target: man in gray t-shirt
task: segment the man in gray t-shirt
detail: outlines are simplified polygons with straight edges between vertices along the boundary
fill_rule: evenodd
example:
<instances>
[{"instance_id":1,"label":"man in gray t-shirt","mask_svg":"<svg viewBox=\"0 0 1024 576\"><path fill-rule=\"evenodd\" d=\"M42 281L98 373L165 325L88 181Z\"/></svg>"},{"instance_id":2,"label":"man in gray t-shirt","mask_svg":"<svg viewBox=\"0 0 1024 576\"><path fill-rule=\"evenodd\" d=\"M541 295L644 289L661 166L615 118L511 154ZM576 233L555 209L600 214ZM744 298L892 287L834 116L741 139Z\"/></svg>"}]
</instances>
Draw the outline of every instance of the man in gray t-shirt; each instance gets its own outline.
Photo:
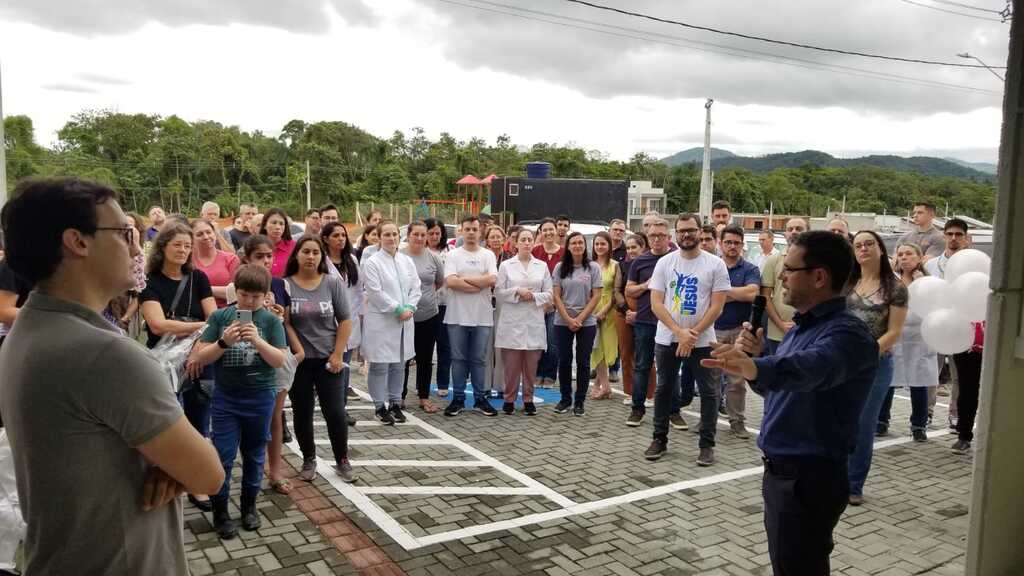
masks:
<instances>
[{"instance_id":1,"label":"man in gray t-shirt","mask_svg":"<svg viewBox=\"0 0 1024 576\"><path fill-rule=\"evenodd\" d=\"M914 244L920 247L927 260L942 255L945 248L945 239L942 232L933 225L935 206L927 202L918 202L913 205L912 218L916 228L900 237L898 244Z\"/></svg>"},{"instance_id":2,"label":"man in gray t-shirt","mask_svg":"<svg viewBox=\"0 0 1024 576\"><path fill-rule=\"evenodd\" d=\"M135 285L131 272L130 226L108 187L75 180L23 180L2 213L9 266L36 285L0 351L0 403L11 446L21 508L27 527L24 545L26 574L81 575L186 575L180 495L185 489L192 493L214 493L225 477L215 450L185 420L169 381L154 358L137 343L125 337L99 314L107 302Z\"/></svg>"}]
</instances>

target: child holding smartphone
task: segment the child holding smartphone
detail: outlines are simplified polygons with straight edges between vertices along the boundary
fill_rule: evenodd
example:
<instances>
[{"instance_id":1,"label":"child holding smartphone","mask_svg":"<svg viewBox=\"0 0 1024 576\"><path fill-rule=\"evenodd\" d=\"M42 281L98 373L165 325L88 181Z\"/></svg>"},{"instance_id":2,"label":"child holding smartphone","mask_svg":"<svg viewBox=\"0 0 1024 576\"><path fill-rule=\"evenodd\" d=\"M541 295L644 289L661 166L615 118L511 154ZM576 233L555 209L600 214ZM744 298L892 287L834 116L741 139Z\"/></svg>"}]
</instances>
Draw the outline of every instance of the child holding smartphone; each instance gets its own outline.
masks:
<instances>
[{"instance_id":1,"label":"child holding smartphone","mask_svg":"<svg viewBox=\"0 0 1024 576\"><path fill-rule=\"evenodd\" d=\"M223 540L237 536L237 530L228 512L231 471L240 446L243 463L242 493L240 502L242 527L248 530L257 530L261 524L255 503L261 487L266 447L276 397L277 377L275 369L283 365L285 358L286 338L282 320L263 306L271 281L270 273L263 266L248 264L238 268L233 282L238 303L218 310L211 315L201 338L202 348L198 353L198 361L203 365L214 363L217 381L212 400L212 437L225 471L225 480L219 493L211 496L214 529Z\"/></svg>"}]
</instances>

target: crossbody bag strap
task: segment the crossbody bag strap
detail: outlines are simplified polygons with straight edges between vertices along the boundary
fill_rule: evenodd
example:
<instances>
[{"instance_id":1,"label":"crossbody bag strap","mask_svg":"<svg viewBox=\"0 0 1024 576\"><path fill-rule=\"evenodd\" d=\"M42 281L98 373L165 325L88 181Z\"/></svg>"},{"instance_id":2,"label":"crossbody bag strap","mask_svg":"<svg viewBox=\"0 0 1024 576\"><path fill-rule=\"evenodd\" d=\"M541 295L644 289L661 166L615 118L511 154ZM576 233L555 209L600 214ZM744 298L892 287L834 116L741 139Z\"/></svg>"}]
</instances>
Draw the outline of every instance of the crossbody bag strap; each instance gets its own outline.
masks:
<instances>
[{"instance_id":1,"label":"crossbody bag strap","mask_svg":"<svg viewBox=\"0 0 1024 576\"><path fill-rule=\"evenodd\" d=\"M181 297L188 282L190 275L184 275L179 284L174 297L171 304L169 317L173 317L176 316L176 308L180 301Z\"/></svg>"}]
</instances>

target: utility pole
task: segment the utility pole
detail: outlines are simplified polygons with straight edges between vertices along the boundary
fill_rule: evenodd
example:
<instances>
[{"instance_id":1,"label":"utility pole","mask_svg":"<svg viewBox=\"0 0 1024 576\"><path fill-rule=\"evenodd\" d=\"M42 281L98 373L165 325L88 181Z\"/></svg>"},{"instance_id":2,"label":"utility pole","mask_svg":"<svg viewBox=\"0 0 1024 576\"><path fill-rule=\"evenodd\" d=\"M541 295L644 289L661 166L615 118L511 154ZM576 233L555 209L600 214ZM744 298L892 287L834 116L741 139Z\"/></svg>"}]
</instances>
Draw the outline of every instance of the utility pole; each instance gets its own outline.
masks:
<instances>
[{"instance_id":1,"label":"utility pole","mask_svg":"<svg viewBox=\"0 0 1024 576\"><path fill-rule=\"evenodd\" d=\"M308 160L306 162L306 197L307 211L311 209L311 189L310 168L310 164Z\"/></svg>"},{"instance_id":2,"label":"utility pole","mask_svg":"<svg viewBox=\"0 0 1024 576\"><path fill-rule=\"evenodd\" d=\"M713 184L711 168L711 153L710 142L711 120L711 108L713 104L713 99L708 98L705 104L706 118L702 172L700 185L699 206L699 215L703 223L710 219L713 193Z\"/></svg>"},{"instance_id":3,"label":"utility pole","mask_svg":"<svg viewBox=\"0 0 1024 576\"><path fill-rule=\"evenodd\" d=\"M2 208L7 198L6 165L6 156L4 130L4 119L2 101L2 70L0 70L0 208Z\"/></svg>"}]
</instances>

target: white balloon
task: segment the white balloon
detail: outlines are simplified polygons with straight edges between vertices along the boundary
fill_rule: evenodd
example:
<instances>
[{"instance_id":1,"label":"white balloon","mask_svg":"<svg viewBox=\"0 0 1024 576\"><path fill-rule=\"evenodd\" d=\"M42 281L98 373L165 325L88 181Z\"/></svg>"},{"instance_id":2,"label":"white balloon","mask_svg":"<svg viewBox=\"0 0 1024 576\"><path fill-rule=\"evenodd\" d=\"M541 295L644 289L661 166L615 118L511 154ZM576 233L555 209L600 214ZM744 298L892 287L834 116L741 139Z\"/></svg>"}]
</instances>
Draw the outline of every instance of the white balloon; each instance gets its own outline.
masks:
<instances>
[{"instance_id":1,"label":"white balloon","mask_svg":"<svg viewBox=\"0 0 1024 576\"><path fill-rule=\"evenodd\" d=\"M990 274L991 262L991 258L982 251L974 249L964 249L954 254L948 261L945 267L944 274L944 279L948 282L954 282L961 276L969 272L981 272L987 275Z\"/></svg>"},{"instance_id":2,"label":"white balloon","mask_svg":"<svg viewBox=\"0 0 1024 576\"><path fill-rule=\"evenodd\" d=\"M926 318L932 312L943 309L953 307L953 303L948 282L940 278L929 276L924 276L911 283L908 290L909 294L909 305L911 312L922 318Z\"/></svg>"},{"instance_id":3,"label":"white balloon","mask_svg":"<svg viewBox=\"0 0 1024 576\"><path fill-rule=\"evenodd\" d=\"M989 276L981 272L971 271L961 275L951 284L950 291L952 300L955 304L955 310L963 315L973 322L980 322L986 319L989 290Z\"/></svg>"},{"instance_id":4,"label":"white balloon","mask_svg":"<svg viewBox=\"0 0 1024 576\"><path fill-rule=\"evenodd\" d=\"M959 312L949 309L943 309L932 312L924 319L921 329L923 339L932 349L941 354L951 355L966 351L974 344L974 329L969 319Z\"/></svg>"}]
</instances>

